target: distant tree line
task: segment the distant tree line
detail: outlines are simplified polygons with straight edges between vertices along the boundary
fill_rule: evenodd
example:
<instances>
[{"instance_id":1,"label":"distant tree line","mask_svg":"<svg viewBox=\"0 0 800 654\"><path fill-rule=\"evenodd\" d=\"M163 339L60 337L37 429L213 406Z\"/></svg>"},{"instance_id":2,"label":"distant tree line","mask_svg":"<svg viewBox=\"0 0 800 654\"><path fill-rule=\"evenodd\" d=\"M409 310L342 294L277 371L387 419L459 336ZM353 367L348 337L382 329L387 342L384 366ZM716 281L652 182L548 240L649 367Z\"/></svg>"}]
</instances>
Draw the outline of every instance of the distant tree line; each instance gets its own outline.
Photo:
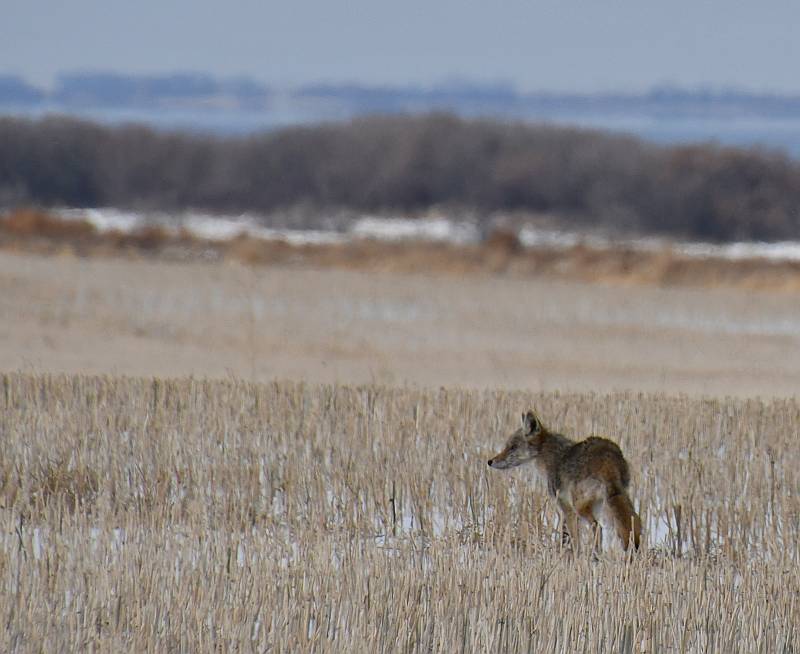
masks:
<instances>
[{"instance_id":1,"label":"distant tree line","mask_svg":"<svg viewBox=\"0 0 800 654\"><path fill-rule=\"evenodd\" d=\"M0 119L0 207L24 205L88 207L103 206L166 210L193 208L216 212L273 212L298 206L377 212L416 212L435 205L484 213L519 210L554 215L572 227L586 226L714 240L755 239L800 239L800 164L780 153L705 145L662 147L624 136L559 127L460 119L446 113L416 117L371 117L345 123L291 128L246 137L224 138L198 134L157 132L141 126L106 127L70 119Z\"/></svg>"}]
</instances>

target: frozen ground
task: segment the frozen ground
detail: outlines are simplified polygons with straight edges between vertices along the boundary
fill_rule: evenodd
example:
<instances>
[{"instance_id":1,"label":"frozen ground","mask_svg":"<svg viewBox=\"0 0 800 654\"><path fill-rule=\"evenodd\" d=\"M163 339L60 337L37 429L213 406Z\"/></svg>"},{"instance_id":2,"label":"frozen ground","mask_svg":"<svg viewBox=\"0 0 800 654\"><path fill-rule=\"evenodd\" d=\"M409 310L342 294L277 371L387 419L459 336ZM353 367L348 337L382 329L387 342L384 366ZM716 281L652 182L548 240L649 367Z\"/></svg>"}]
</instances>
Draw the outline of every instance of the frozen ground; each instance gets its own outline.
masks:
<instances>
[{"instance_id":1,"label":"frozen ground","mask_svg":"<svg viewBox=\"0 0 800 654\"><path fill-rule=\"evenodd\" d=\"M529 390L607 391L621 389L719 395L794 395L800 387L800 307L792 295L738 290L623 287L473 275L464 277L288 268L269 266L251 268L234 264L192 264L0 254L0 369L107 373L148 376L236 376L259 380L286 378L309 381L519 388Z\"/></svg>"}]
</instances>

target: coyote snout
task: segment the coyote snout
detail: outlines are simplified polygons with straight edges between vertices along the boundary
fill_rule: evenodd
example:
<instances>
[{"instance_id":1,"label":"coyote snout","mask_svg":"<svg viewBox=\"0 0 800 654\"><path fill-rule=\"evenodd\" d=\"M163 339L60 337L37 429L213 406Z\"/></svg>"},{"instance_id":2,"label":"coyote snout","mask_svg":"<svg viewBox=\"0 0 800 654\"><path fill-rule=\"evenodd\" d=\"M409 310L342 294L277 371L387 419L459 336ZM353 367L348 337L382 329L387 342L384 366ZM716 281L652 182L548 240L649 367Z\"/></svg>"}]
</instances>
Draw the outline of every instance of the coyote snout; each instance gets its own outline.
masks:
<instances>
[{"instance_id":1,"label":"coyote snout","mask_svg":"<svg viewBox=\"0 0 800 654\"><path fill-rule=\"evenodd\" d=\"M593 437L577 442L546 429L534 412L528 411L522 418L522 427L510 436L503 450L487 461L490 468L505 469L533 461L541 476L546 479L549 493L557 499L563 518L564 537L578 547L578 517L582 518L593 526L600 542L600 526L598 518L605 514L612 524L626 551L632 539L635 549L640 547L641 525L627 491L630 481L628 464L617 444L605 438Z\"/></svg>"},{"instance_id":2,"label":"coyote snout","mask_svg":"<svg viewBox=\"0 0 800 654\"><path fill-rule=\"evenodd\" d=\"M533 446L525 437L518 432L512 436L504 449L493 458L488 461L488 466L500 469L505 469L517 466L532 460L536 456L536 452Z\"/></svg>"}]
</instances>

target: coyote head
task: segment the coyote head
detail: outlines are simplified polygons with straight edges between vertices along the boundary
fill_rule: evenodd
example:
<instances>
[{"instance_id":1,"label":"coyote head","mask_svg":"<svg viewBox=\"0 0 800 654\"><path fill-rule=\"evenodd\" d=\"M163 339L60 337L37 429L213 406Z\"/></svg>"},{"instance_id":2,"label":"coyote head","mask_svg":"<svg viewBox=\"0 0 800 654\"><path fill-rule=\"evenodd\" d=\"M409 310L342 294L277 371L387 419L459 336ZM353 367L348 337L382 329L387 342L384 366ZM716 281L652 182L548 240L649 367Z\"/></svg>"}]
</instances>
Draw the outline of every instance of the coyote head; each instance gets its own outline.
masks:
<instances>
[{"instance_id":1,"label":"coyote head","mask_svg":"<svg viewBox=\"0 0 800 654\"><path fill-rule=\"evenodd\" d=\"M512 434L509 438L504 449L488 461L488 465L493 468L502 469L518 466L534 459L539 453L541 436L544 431L542 424L534 412L530 411L522 415L522 427Z\"/></svg>"}]
</instances>

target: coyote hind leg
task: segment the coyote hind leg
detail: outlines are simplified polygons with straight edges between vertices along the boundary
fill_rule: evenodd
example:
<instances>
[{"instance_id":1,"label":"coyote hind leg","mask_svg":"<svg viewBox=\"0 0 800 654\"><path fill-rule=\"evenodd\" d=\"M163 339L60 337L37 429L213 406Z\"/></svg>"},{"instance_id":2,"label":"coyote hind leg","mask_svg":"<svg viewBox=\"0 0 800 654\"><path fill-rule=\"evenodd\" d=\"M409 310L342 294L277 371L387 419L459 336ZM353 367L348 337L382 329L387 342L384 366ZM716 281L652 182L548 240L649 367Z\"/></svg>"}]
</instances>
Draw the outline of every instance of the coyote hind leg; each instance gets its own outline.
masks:
<instances>
[{"instance_id":1,"label":"coyote hind leg","mask_svg":"<svg viewBox=\"0 0 800 654\"><path fill-rule=\"evenodd\" d=\"M559 500L559 506L561 510L562 522L562 547L571 549L573 553L577 553L579 549L578 515L573 507L565 502Z\"/></svg>"},{"instance_id":2,"label":"coyote hind leg","mask_svg":"<svg viewBox=\"0 0 800 654\"><path fill-rule=\"evenodd\" d=\"M594 551L597 553L602 552L602 528L595 516L594 511L594 502L588 502L578 507L578 515L585 520L592 526L593 540L592 546Z\"/></svg>"}]
</instances>

